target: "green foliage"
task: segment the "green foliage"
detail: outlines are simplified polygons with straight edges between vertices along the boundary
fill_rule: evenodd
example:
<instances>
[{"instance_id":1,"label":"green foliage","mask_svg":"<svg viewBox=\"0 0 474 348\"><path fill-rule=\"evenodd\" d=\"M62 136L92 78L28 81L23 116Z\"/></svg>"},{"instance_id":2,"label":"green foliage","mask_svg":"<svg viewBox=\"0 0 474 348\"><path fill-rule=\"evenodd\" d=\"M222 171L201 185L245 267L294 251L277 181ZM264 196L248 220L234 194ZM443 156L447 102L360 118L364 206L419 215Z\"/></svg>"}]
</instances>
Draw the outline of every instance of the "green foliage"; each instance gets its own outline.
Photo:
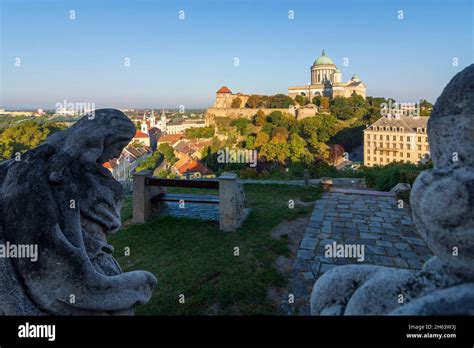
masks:
<instances>
[{"instance_id":1,"label":"green foliage","mask_svg":"<svg viewBox=\"0 0 474 348\"><path fill-rule=\"evenodd\" d=\"M163 143L159 145L158 150L159 153L163 154L164 158L166 161L168 165L172 165L178 160L174 154L174 150L172 146L170 144L166 143Z\"/></svg>"},{"instance_id":2,"label":"green foliage","mask_svg":"<svg viewBox=\"0 0 474 348\"><path fill-rule=\"evenodd\" d=\"M154 170L162 161L164 157L160 152L156 151L150 156L143 160L136 168L136 172L139 172L143 170Z\"/></svg>"},{"instance_id":3,"label":"green foliage","mask_svg":"<svg viewBox=\"0 0 474 348\"><path fill-rule=\"evenodd\" d=\"M272 161L281 164L285 163L290 156L290 152L288 143L282 143L276 142L272 140L272 141L266 143L261 146L259 154L260 156L265 158L268 161Z\"/></svg>"},{"instance_id":4,"label":"green foliage","mask_svg":"<svg viewBox=\"0 0 474 348\"><path fill-rule=\"evenodd\" d=\"M256 137L255 143L254 144L255 148L259 148L270 141L270 136L265 132L259 132Z\"/></svg>"},{"instance_id":5,"label":"green foliage","mask_svg":"<svg viewBox=\"0 0 474 348\"><path fill-rule=\"evenodd\" d=\"M353 150L356 146L362 145L363 141L363 131L366 127L363 125L359 125L357 126L352 126L348 128L344 128L339 131L330 138L329 142L332 144L339 144L343 146L345 150L349 152Z\"/></svg>"},{"instance_id":6,"label":"green foliage","mask_svg":"<svg viewBox=\"0 0 474 348\"><path fill-rule=\"evenodd\" d=\"M321 108L326 110L329 109L330 101L328 97L319 96L315 96L312 100L312 103Z\"/></svg>"},{"instance_id":7,"label":"green foliage","mask_svg":"<svg viewBox=\"0 0 474 348\"><path fill-rule=\"evenodd\" d=\"M185 136L187 139L204 138L210 138L214 136L215 132L215 128L213 127L203 127L201 128L190 128L185 130Z\"/></svg>"},{"instance_id":8,"label":"green foliage","mask_svg":"<svg viewBox=\"0 0 474 348\"><path fill-rule=\"evenodd\" d=\"M268 99L265 103L266 108L289 108L290 105L294 105L295 101L290 97L286 95L282 94L276 94L276 95L268 97Z\"/></svg>"},{"instance_id":9,"label":"green foliage","mask_svg":"<svg viewBox=\"0 0 474 348\"><path fill-rule=\"evenodd\" d=\"M255 143L256 137L251 135L250 135L246 137L245 144L245 148L247 149L251 149L251 150L255 149Z\"/></svg>"},{"instance_id":10,"label":"green foliage","mask_svg":"<svg viewBox=\"0 0 474 348\"><path fill-rule=\"evenodd\" d=\"M266 117L263 111L262 110L258 110L258 111L254 117L253 122L254 125L257 126L261 126L265 123L266 119Z\"/></svg>"},{"instance_id":11,"label":"green foliage","mask_svg":"<svg viewBox=\"0 0 474 348\"><path fill-rule=\"evenodd\" d=\"M295 101L301 106L303 106L309 103L309 99L305 96L301 95L297 95L295 98Z\"/></svg>"},{"instance_id":12,"label":"green foliage","mask_svg":"<svg viewBox=\"0 0 474 348\"><path fill-rule=\"evenodd\" d=\"M406 163L394 162L384 166L365 167L359 168L366 180L367 186L382 191L388 191L394 187L397 183L404 182L413 183L419 173L424 170L428 169L432 166L431 164L425 165L418 165L410 163Z\"/></svg>"},{"instance_id":13,"label":"green foliage","mask_svg":"<svg viewBox=\"0 0 474 348\"><path fill-rule=\"evenodd\" d=\"M361 119L367 115L368 111L366 101L363 97L359 95L354 92L350 98L339 97L339 96L332 99L329 108L330 112L335 115L339 119L344 120L353 119L351 118Z\"/></svg>"},{"instance_id":14,"label":"green foliage","mask_svg":"<svg viewBox=\"0 0 474 348\"><path fill-rule=\"evenodd\" d=\"M33 121L25 121L17 125L6 128L0 135L0 160L10 159L16 152L22 153L40 145L49 136L63 129L64 127L52 123L48 124L40 124Z\"/></svg>"},{"instance_id":15,"label":"green foliage","mask_svg":"<svg viewBox=\"0 0 474 348\"><path fill-rule=\"evenodd\" d=\"M248 135L249 133L249 127L250 122L248 119L244 118L240 118L233 120L231 123L231 125L236 127L238 132L241 134L239 135Z\"/></svg>"}]
</instances>

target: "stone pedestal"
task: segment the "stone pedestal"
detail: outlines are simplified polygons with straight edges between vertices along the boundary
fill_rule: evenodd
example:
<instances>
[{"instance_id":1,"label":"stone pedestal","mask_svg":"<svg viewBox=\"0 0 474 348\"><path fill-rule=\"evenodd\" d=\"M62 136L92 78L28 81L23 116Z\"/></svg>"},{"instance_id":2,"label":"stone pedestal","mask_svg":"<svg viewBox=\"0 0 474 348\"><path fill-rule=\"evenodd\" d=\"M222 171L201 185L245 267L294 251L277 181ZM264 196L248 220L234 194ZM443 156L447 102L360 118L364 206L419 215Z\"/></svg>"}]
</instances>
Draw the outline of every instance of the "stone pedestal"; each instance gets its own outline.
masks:
<instances>
[{"instance_id":1,"label":"stone pedestal","mask_svg":"<svg viewBox=\"0 0 474 348\"><path fill-rule=\"evenodd\" d=\"M220 202L219 206L220 222L220 230L227 232L232 232L237 230L240 226L245 217L244 202L244 192L242 183L238 181L237 173L224 172L219 178L219 198Z\"/></svg>"},{"instance_id":2,"label":"stone pedestal","mask_svg":"<svg viewBox=\"0 0 474 348\"><path fill-rule=\"evenodd\" d=\"M141 224L146 222L151 217L153 213L161 211L166 205L162 202L152 202L152 198L160 194L165 192L165 188L154 186L145 186L146 179L152 177L152 171L148 170L145 170L138 173L135 173L133 177L133 223Z\"/></svg>"}]
</instances>

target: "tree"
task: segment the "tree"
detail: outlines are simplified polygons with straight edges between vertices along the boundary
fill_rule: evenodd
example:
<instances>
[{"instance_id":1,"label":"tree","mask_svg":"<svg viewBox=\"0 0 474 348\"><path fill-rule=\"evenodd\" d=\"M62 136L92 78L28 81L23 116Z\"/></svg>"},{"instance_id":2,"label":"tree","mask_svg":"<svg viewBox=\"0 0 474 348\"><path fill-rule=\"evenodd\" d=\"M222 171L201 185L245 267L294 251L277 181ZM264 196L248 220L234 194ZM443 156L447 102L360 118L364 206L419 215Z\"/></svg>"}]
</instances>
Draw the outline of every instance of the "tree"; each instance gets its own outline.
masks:
<instances>
[{"instance_id":1,"label":"tree","mask_svg":"<svg viewBox=\"0 0 474 348\"><path fill-rule=\"evenodd\" d=\"M266 121L266 117L263 111L262 110L258 110L258 111L254 117L254 125L258 126L262 126L265 122Z\"/></svg>"},{"instance_id":2,"label":"tree","mask_svg":"<svg viewBox=\"0 0 474 348\"><path fill-rule=\"evenodd\" d=\"M166 143L163 143L158 146L158 150L164 157L167 163L167 164L172 165L178 160L174 154L174 149L170 144Z\"/></svg>"},{"instance_id":3,"label":"tree","mask_svg":"<svg viewBox=\"0 0 474 348\"><path fill-rule=\"evenodd\" d=\"M256 147L254 148L258 148L262 146L270 141L270 135L265 132L259 132L256 137L254 146Z\"/></svg>"},{"instance_id":4,"label":"tree","mask_svg":"<svg viewBox=\"0 0 474 348\"><path fill-rule=\"evenodd\" d=\"M204 138L209 138L213 137L215 132L215 128L213 127L203 127L201 128L190 128L185 130L185 136L187 139Z\"/></svg>"},{"instance_id":5,"label":"tree","mask_svg":"<svg viewBox=\"0 0 474 348\"><path fill-rule=\"evenodd\" d=\"M160 152L156 151L150 156L143 160L136 168L136 172L139 172L143 170L153 170L158 167L163 160L164 156Z\"/></svg>"},{"instance_id":6,"label":"tree","mask_svg":"<svg viewBox=\"0 0 474 348\"><path fill-rule=\"evenodd\" d=\"M245 144L245 148L248 149L252 150L256 148L255 147L256 137L250 135L246 137Z\"/></svg>"},{"instance_id":7,"label":"tree","mask_svg":"<svg viewBox=\"0 0 474 348\"><path fill-rule=\"evenodd\" d=\"M301 138L297 133L293 133L290 135L289 146L290 158L292 162L301 162L304 156L307 151L305 147L306 143L303 138Z\"/></svg>"},{"instance_id":8,"label":"tree","mask_svg":"<svg viewBox=\"0 0 474 348\"><path fill-rule=\"evenodd\" d=\"M338 160L343 156L344 152L345 152L343 147L341 145L337 144L332 144L330 145L329 146L329 158L333 164L334 165L336 165Z\"/></svg>"},{"instance_id":9,"label":"tree","mask_svg":"<svg viewBox=\"0 0 474 348\"><path fill-rule=\"evenodd\" d=\"M240 107L242 103L242 99L239 97L235 97L237 98L234 98L231 104L231 108L240 108Z\"/></svg>"},{"instance_id":10,"label":"tree","mask_svg":"<svg viewBox=\"0 0 474 348\"><path fill-rule=\"evenodd\" d=\"M17 152L24 152L40 145L47 137L63 129L64 127L53 123L45 124L40 124L33 121L24 121L18 125L12 126L5 129L0 136L0 159L9 159Z\"/></svg>"},{"instance_id":11,"label":"tree","mask_svg":"<svg viewBox=\"0 0 474 348\"><path fill-rule=\"evenodd\" d=\"M236 127L238 131L241 135L246 135L248 134L247 129L250 122L248 119L244 118L239 118L237 119L232 121L231 124L231 125Z\"/></svg>"},{"instance_id":12,"label":"tree","mask_svg":"<svg viewBox=\"0 0 474 348\"><path fill-rule=\"evenodd\" d=\"M276 95L268 97L268 99L266 102L266 107L269 108L289 108L290 105L294 105L295 101L290 97L286 95L282 94L276 94Z\"/></svg>"},{"instance_id":13,"label":"tree","mask_svg":"<svg viewBox=\"0 0 474 348\"><path fill-rule=\"evenodd\" d=\"M267 161L273 161L282 164L287 160L290 155L289 146L287 143L278 143L273 141L265 143L261 148L259 153L261 157L265 157Z\"/></svg>"},{"instance_id":14,"label":"tree","mask_svg":"<svg viewBox=\"0 0 474 348\"><path fill-rule=\"evenodd\" d=\"M312 103L321 108L322 109L328 110L330 105L330 99L327 97L325 97L318 95L312 99Z\"/></svg>"},{"instance_id":15,"label":"tree","mask_svg":"<svg viewBox=\"0 0 474 348\"><path fill-rule=\"evenodd\" d=\"M245 106L248 108L257 108L262 106L262 96L255 95L251 95L248 99Z\"/></svg>"},{"instance_id":16,"label":"tree","mask_svg":"<svg viewBox=\"0 0 474 348\"><path fill-rule=\"evenodd\" d=\"M272 134L272 141L276 142L277 143L286 143L286 142L288 138L289 134L288 130L284 127L277 127L273 129Z\"/></svg>"},{"instance_id":17,"label":"tree","mask_svg":"<svg viewBox=\"0 0 474 348\"><path fill-rule=\"evenodd\" d=\"M301 106L303 106L309 103L309 99L305 96L301 95L297 95L295 98L295 101Z\"/></svg>"}]
</instances>

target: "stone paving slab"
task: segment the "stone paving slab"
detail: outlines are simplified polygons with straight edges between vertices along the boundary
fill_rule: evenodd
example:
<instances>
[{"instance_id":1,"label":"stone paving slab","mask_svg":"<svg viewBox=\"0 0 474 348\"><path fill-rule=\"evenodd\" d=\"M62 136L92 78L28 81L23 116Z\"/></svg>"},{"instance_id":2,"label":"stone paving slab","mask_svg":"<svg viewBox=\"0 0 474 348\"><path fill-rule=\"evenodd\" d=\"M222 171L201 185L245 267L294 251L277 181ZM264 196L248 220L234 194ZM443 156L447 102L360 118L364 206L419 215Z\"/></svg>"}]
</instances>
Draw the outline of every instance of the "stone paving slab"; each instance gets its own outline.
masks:
<instances>
[{"instance_id":1,"label":"stone paving slab","mask_svg":"<svg viewBox=\"0 0 474 348\"><path fill-rule=\"evenodd\" d=\"M359 190L347 190L343 192L326 192L316 203L303 239L298 250L293 272L290 278L290 288L296 299L300 299L299 303L304 303L303 308L299 307L299 312L292 314L310 315L309 302L311 291L315 281L324 273L333 268L348 264L369 264L399 268L420 269L426 260L432 256L431 252L417 233L408 208L399 209L396 198L392 195L371 195ZM334 241L338 245L350 245L363 247L364 260L358 262L356 258L340 257L329 258L325 256L326 245L333 245ZM291 314L291 307L286 309Z\"/></svg>"}]
</instances>

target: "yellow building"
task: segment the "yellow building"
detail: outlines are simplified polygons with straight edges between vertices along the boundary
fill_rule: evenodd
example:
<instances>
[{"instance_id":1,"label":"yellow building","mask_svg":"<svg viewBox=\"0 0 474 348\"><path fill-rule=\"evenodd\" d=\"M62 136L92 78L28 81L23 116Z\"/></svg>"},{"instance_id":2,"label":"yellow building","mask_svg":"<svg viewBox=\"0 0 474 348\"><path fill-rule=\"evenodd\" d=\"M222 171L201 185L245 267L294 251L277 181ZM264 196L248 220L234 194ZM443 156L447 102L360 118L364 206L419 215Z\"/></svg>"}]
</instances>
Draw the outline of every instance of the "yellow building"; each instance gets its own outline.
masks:
<instances>
[{"instance_id":1,"label":"yellow building","mask_svg":"<svg viewBox=\"0 0 474 348\"><path fill-rule=\"evenodd\" d=\"M393 115L388 114L378 120L373 124L364 130L364 165L368 166L379 165L385 165L392 162L405 162L418 163L420 160L429 158L429 148L427 132L427 127L428 117Z\"/></svg>"}]
</instances>

